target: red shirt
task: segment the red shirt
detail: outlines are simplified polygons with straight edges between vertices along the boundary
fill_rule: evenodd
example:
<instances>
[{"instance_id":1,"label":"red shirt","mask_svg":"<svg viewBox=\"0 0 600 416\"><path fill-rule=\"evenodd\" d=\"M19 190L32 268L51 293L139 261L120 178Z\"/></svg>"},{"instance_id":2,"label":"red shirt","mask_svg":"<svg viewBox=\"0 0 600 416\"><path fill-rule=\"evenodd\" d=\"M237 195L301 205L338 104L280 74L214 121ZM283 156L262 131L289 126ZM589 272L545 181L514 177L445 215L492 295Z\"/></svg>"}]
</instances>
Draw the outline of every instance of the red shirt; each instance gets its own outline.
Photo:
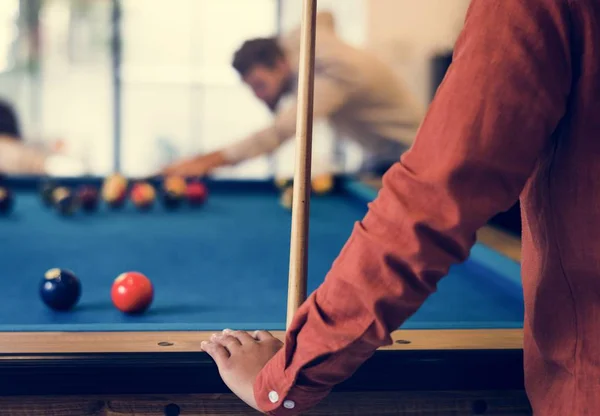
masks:
<instances>
[{"instance_id":1,"label":"red shirt","mask_svg":"<svg viewBox=\"0 0 600 416\"><path fill-rule=\"evenodd\" d=\"M260 407L272 415L296 414L316 404L337 384L349 377L377 348L391 342L389 335L420 307L454 263L465 261L475 240L475 234L494 214L507 209L520 197L523 212L522 269L525 304L524 343L526 386L535 413L546 416L596 414L600 406L600 0L473 0L464 29L456 45L454 61L420 129L414 145L384 177L384 185L363 221L359 222L321 287L302 305L286 337L286 345L265 367L255 382L255 396Z\"/></svg>"}]
</instances>

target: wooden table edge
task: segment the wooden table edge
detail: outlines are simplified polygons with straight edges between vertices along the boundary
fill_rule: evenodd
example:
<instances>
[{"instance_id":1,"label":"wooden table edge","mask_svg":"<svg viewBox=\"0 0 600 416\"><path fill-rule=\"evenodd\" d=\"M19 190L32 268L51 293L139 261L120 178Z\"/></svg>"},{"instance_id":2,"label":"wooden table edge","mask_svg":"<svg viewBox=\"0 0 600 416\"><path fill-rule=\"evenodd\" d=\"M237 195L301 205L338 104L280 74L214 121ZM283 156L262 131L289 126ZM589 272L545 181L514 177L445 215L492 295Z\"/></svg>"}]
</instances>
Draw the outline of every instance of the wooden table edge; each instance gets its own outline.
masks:
<instances>
[{"instance_id":1,"label":"wooden table edge","mask_svg":"<svg viewBox=\"0 0 600 416\"><path fill-rule=\"evenodd\" d=\"M84 353L147 353L170 352L201 352L201 342L208 339L213 331L147 331L145 332L0 332L0 355L15 354L61 354ZM399 330L392 333L392 344L381 348L386 351L409 350L465 350L482 349L486 350L505 349L522 349L523 343L522 329L445 329L443 330ZM274 331L273 335L283 341L285 333L282 331Z\"/></svg>"}]
</instances>

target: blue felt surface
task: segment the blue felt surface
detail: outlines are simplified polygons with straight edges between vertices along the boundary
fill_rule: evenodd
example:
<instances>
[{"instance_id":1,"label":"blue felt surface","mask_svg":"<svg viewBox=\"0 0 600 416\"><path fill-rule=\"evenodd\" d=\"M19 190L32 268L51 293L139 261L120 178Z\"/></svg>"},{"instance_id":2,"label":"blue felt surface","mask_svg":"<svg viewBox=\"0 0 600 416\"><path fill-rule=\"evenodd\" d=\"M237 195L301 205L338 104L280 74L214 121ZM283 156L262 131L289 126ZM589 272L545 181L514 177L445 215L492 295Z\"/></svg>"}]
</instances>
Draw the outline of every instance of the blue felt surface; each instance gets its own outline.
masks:
<instances>
[{"instance_id":1,"label":"blue felt surface","mask_svg":"<svg viewBox=\"0 0 600 416\"><path fill-rule=\"evenodd\" d=\"M96 214L62 218L52 211L43 208L36 192L17 192L17 209L10 218L0 218L0 331L19 331L216 330L228 327L239 329L284 329L285 321L291 214L279 206L276 194L263 189L256 192L213 192L207 204L199 210L184 208L177 212L165 212L159 205L150 213L138 213L132 205L116 213L103 208ZM493 252L477 245L471 261L452 269L450 276L443 280L438 291L404 327L409 328L457 328L518 327L522 325L523 308L518 265ZM341 194L312 199L309 250L309 291L318 286L350 234L354 223L366 213L366 202ZM141 316L126 316L114 309L109 298L112 279L128 269L146 273L155 284L155 300L149 312ZM79 306L73 311L64 314L50 311L39 301L38 286L45 271L54 266L73 270L82 279L83 293Z\"/></svg>"}]
</instances>

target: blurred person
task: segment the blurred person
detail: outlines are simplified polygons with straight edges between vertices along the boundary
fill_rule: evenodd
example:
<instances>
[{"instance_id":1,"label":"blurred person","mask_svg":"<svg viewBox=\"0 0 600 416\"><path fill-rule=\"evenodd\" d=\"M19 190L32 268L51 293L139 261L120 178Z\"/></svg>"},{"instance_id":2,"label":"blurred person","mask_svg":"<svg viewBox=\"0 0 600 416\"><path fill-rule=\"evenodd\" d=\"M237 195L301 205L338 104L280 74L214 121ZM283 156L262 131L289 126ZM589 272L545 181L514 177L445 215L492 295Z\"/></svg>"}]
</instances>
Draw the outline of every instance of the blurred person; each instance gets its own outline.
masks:
<instances>
[{"instance_id":1,"label":"blurred person","mask_svg":"<svg viewBox=\"0 0 600 416\"><path fill-rule=\"evenodd\" d=\"M345 43L336 35L333 15L328 12L322 12L317 15L316 38L314 96L314 122L328 121L338 136L356 142L367 156L361 170L383 173L399 158L401 154L412 142L423 116L423 110L416 99L390 67L368 52ZM272 124L231 145L214 152L175 162L165 169L163 173L187 176L203 176L220 167L231 165L273 152L285 142L295 136L297 108L296 102L300 46L300 28L279 38L259 38L246 41L233 57L233 65L243 81L275 116ZM289 106L281 105L284 98L294 98Z\"/></svg>"},{"instance_id":2,"label":"blurred person","mask_svg":"<svg viewBox=\"0 0 600 416\"><path fill-rule=\"evenodd\" d=\"M0 173L12 175L57 175L76 176L85 173L85 168L82 162L74 158L55 152L48 151L25 143L22 136L17 115L12 105L5 101L0 100Z\"/></svg>"}]
</instances>

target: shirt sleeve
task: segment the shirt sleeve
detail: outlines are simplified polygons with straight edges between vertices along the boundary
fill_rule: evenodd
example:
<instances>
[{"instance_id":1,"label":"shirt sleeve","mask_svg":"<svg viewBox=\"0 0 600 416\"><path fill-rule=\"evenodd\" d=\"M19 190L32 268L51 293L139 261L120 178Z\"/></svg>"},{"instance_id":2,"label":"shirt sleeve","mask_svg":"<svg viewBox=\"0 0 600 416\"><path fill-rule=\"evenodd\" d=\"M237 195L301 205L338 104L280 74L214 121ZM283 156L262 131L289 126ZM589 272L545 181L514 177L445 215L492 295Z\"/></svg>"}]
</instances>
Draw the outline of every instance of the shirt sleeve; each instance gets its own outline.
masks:
<instances>
[{"instance_id":1,"label":"shirt sleeve","mask_svg":"<svg viewBox=\"0 0 600 416\"><path fill-rule=\"evenodd\" d=\"M408 319L437 288L437 284L453 264L464 261L475 241L476 230L495 214L512 206L553 142L553 133L560 131L570 94L572 76L570 42L569 4L567 0L473 0L455 49L454 60L422 125L413 146L385 176L382 189L363 220L356 224L352 234L323 283L299 309L286 335L285 346L262 370L254 385L255 397L260 408L270 415L295 415L312 407L327 395L335 385L345 380L380 347L391 343L390 333Z\"/></svg>"},{"instance_id":2,"label":"shirt sleeve","mask_svg":"<svg viewBox=\"0 0 600 416\"><path fill-rule=\"evenodd\" d=\"M273 124L224 149L225 158L231 163L236 163L274 151L283 143L295 135L297 118L297 104L294 103L277 114ZM315 75L314 90L313 118L315 122L320 119L324 119L341 107L348 97L348 89L342 81L325 75Z\"/></svg>"}]
</instances>

